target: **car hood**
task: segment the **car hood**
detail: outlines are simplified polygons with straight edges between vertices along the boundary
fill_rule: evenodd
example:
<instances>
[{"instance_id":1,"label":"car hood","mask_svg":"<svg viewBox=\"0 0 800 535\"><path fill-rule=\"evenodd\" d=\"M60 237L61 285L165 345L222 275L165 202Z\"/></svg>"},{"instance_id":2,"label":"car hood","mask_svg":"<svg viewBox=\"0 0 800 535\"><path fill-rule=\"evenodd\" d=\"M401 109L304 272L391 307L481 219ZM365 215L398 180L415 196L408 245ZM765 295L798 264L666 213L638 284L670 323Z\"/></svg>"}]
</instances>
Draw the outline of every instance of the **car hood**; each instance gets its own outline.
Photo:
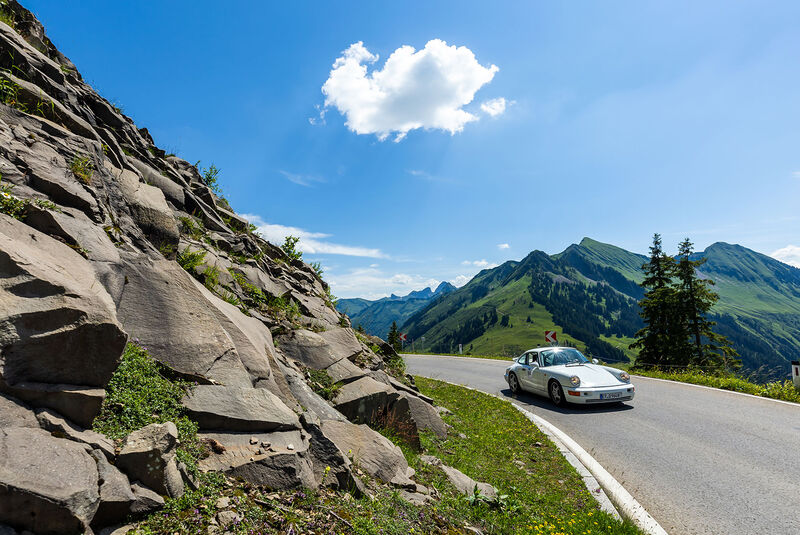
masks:
<instances>
[{"instance_id":1,"label":"car hood","mask_svg":"<svg viewBox=\"0 0 800 535\"><path fill-rule=\"evenodd\" d=\"M564 365L552 366L544 369L547 373L561 377L568 378L574 375L578 376L581 381L580 387L595 387L614 386L622 384L627 384L622 382L606 368L602 366L593 364L584 364L580 365Z\"/></svg>"}]
</instances>

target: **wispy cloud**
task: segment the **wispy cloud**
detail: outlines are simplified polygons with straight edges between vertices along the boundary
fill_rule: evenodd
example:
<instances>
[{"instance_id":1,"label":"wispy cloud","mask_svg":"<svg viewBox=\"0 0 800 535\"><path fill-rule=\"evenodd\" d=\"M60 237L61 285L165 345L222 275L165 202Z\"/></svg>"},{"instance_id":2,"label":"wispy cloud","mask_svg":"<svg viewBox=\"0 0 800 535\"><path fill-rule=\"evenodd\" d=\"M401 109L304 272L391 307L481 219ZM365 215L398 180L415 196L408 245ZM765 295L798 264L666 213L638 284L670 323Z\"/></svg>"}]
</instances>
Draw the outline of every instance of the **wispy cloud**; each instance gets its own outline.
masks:
<instances>
[{"instance_id":1,"label":"wispy cloud","mask_svg":"<svg viewBox=\"0 0 800 535\"><path fill-rule=\"evenodd\" d=\"M246 219L257 227L258 232L267 240L276 244L281 244L287 236L294 236L300 238L297 247L301 252L311 254L327 254L375 258L388 258L380 249L346 245L323 241L324 238L332 237L328 233L312 232L296 227L267 223L260 216L253 214L240 214Z\"/></svg>"},{"instance_id":2,"label":"wispy cloud","mask_svg":"<svg viewBox=\"0 0 800 535\"><path fill-rule=\"evenodd\" d=\"M450 178L434 175L425 171L416 169L412 169L407 171L413 177L432 182L445 183L451 184L457 182Z\"/></svg>"},{"instance_id":3,"label":"wispy cloud","mask_svg":"<svg viewBox=\"0 0 800 535\"><path fill-rule=\"evenodd\" d=\"M480 104L481 110L492 117L496 117L503 114L506 110L508 105L515 103L513 101L509 102L504 98L500 97L501 98L497 98L485 101Z\"/></svg>"},{"instance_id":4,"label":"wispy cloud","mask_svg":"<svg viewBox=\"0 0 800 535\"><path fill-rule=\"evenodd\" d=\"M771 253L770 256L784 263L800 268L800 246L788 245L787 246L779 249Z\"/></svg>"},{"instance_id":5,"label":"wispy cloud","mask_svg":"<svg viewBox=\"0 0 800 535\"><path fill-rule=\"evenodd\" d=\"M297 174L282 170L279 170L279 173L283 175L285 178L291 182L302 186L309 187L313 186L314 184L323 183L327 181L323 178L312 175Z\"/></svg>"},{"instance_id":6,"label":"wispy cloud","mask_svg":"<svg viewBox=\"0 0 800 535\"><path fill-rule=\"evenodd\" d=\"M507 243L501 243L497 245L498 249L503 250L509 249L510 247L511 246Z\"/></svg>"},{"instance_id":7,"label":"wispy cloud","mask_svg":"<svg viewBox=\"0 0 800 535\"><path fill-rule=\"evenodd\" d=\"M468 266L472 266L477 267L481 269L486 269L493 268L499 265L495 263L491 263L484 259L479 260L474 261L464 260L461 265Z\"/></svg>"}]
</instances>

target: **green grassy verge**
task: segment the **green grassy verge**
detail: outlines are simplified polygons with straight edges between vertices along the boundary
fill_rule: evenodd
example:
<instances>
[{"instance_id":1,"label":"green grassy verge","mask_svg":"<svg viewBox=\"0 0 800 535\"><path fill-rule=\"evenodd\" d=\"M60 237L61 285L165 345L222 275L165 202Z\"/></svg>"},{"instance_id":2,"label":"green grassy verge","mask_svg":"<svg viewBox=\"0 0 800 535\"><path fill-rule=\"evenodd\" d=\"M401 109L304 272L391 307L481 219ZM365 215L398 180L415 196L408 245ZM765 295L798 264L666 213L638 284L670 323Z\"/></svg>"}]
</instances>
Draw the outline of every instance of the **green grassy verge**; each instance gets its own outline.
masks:
<instances>
[{"instance_id":1,"label":"green grassy verge","mask_svg":"<svg viewBox=\"0 0 800 535\"><path fill-rule=\"evenodd\" d=\"M628 522L620 522L599 509L599 505L586 488L578 474L543 433L508 403L488 395L434 380L416 377L419 390L453 412L443 418L453 427L445 441L426 434L422 437L423 448L473 478L494 485L502 496L503 507L458 508L466 518L485 533L519 534L526 533L560 533L571 534L600 533L608 534L639 533L638 529ZM438 469L427 467L413 457L409 460L425 483L439 488L441 478Z\"/></svg>"},{"instance_id":2,"label":"green grassy verge","mask_svg":"<svg viewBox=\"0 0 800 535\"><path fill-rule=\"evenodd\" d=\"M667 372L655 370L646 370L630 367L630 373L643 376L670 380L706 386L721 389L750 394L763 397L785 401L800 403L800 392L795 389L791 380L770 382L765 384L757 384L735 375L711 375L697 371Z\"/></svg>"}]
</instances>

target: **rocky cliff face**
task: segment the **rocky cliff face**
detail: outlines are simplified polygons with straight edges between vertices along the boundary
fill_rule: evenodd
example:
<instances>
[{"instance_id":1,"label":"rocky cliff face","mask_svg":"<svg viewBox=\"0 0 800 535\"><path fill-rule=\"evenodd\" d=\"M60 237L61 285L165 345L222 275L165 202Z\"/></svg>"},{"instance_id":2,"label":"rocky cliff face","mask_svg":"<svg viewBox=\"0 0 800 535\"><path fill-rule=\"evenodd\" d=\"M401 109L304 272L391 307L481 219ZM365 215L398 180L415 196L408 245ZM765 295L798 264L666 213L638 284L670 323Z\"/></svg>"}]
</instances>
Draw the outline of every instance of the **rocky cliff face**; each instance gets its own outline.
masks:
<instances>
[{"instance_id":1,"label":"rocky cliff face","mask_svg":"<svg viewBox=\"0 0 800 535\"><path fill-rule=\"evenodd\" d=\"M198 384L182 400L188 414L200 427L200 437L215 445L199 469L221 471L272 488L331 486L357 488L351 458L374 477L411 490L415 486L401 450L368 426L389 422L416 433L422 427L444 434L445 427L433 406L402 375L386 373L385 358L397 357L377 339L359 338L330 302L327 286L312 268L252 233L248 224L210 189L195 166L156 147L150 135L85 84L74 65L55 48L33 15L13 0L1 7L6 22L0 22L0 405L0 524L37 533L70 533L100 528L158 507L166 496L178 496L193 478L175 456L177 431L171 423L149 425L117 444L88 429L102 407L106 386L120 362L126 344L135 341L178 376ZM323 371L341 387L330 402L309 387L309 370Z\"/></svg>"}]
</instances>

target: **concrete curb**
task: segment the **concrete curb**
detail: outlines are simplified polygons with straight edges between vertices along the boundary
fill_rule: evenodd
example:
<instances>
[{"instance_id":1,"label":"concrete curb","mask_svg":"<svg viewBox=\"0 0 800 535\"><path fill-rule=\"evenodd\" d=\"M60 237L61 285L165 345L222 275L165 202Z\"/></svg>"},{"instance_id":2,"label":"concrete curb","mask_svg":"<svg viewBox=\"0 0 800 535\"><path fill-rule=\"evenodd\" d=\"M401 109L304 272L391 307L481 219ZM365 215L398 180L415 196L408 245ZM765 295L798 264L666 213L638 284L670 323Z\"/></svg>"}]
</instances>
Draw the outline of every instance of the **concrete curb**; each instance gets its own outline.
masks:
<instances>
[{"instance_id":1,"label":"concrete curb","mask_svg":"<svg viewBox=\"0 0 800 535\"><path fill-rule=\"evenodd\" d=\"M591 484L593 480L602 491L602 496L598 501L603 509L609 512L604 501L609 500L616 508L622 516L630 520L643 531L649 535L669 535L659 524L630 493L587 452L568 435L546 420L506 398L464 385L443 381L449 384L465 388L486 394L509 403L522 413L551 439L555 437L554 443L558 446L563 445L569 453L573 455L582 468L577 467L568 455L564 456L576 469L583 478L588 490L598 499ZM588 480L585 475L586 471L593 478Z\"/></svg>"},{"instance_id":2,"label":"concrete curb","mask_svg":"<svg viewBox=\"0 0 800 535\"><path fill-rule=\"evenodd\" d=\"M546 420L530 412L516 404L511 403L543 431L546 429L560 440L567 448L595 478L611 501L625 518L629 519L641 529L650 535L667 535L667 533L660 525L628 491L587 452L571 438L562 431Z\"/></svg>"}]
</instances>

